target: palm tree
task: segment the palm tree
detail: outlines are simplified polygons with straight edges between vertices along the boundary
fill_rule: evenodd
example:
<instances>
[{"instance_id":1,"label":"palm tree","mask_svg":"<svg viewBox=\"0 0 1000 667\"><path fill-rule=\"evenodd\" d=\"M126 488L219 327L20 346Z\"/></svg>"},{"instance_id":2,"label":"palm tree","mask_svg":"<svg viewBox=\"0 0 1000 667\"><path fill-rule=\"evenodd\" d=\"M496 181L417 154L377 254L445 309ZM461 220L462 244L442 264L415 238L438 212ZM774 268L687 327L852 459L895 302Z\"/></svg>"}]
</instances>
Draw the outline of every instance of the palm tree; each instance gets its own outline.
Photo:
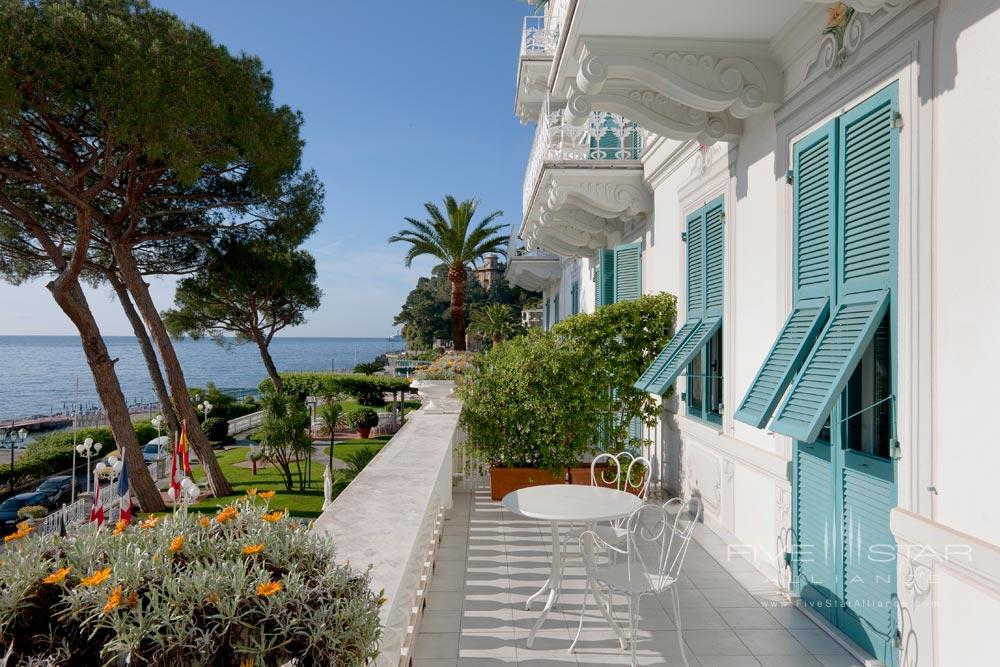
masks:
<instances>
[{"instance_id":1,"label":"palm tree","mask_svg":"<svg viewBox=\"0 0 1000 667\"><path fill-rule=\"evenodd\" d=\"M475 332L491 338L492 342L496 344L507 338L511 337L517 331L517 324L514 319L514 310L507 304L493 303L484 305L473 312L470 324L470 329Z\"/></svg>"},{"instance_id":2,"label":"palm tree","mask_svg":"<svg viewBox=\"0 0 1000 667\"><path fill-rule=\"evenodd\" d=\"M332 472L333 468L334 448L336 429L342 421L343 415L343 411L342 406L331 397L328 397L326 401L319 409L318 415L322 424L323 430L328 433L330 437L329 460L328 464Z\"/></svg>"},{"instance_id":3,"label":"palm tree","mask_svg":"<svg viewBox=\"0 0 1000 667\"><path fill-rule=\"evenodd\" d=\"M405 257L405 264L408 268L415 258L422 255L432 255L448 265L448 278L451 283L451 331L454 350L465 351L464 287L467 277L467 267L489 253L505 254L506 234L500 233L506 225L492 224L502 215L502 211L494 211L477 223L472 223L479 201L473 198L459 202L449 194L444 199L446 218L436 204L429 202L423 204L430 218L424 222L405 217L411 227L389 238L390 242L406 242L411 245Z\"/></svg>"}]
</instances>

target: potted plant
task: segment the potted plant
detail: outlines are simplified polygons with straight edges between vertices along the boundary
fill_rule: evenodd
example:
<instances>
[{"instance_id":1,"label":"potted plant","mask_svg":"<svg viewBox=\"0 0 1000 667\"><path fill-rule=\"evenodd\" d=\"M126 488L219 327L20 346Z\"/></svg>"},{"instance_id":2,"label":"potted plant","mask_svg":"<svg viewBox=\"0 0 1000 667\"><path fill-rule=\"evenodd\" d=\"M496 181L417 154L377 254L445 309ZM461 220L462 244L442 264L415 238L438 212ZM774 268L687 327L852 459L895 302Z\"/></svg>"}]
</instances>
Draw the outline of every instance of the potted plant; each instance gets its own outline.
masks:
<instances>
[{"instance_id":1,"label":"potted plant","mask_svg":"<svg viewBox=\"0 0 1000 667\"><path fill-rule=\"evenodd\" d=\"M373 408L362 406L355 408L347 413L347 421L351 428L355 429L358 433L359 437L364 439L369 437L373 428L379 424L378 415Z\"/></svg>"},{"instance_id":2,"label":"potted plant","mask_svg":"<svg viewBox=\"0 0 1000 667\"><path fill-rule=\"evenodd\" d=\"M19 509L17 513L20 518L25 519L30 526L34 527L38 525L44 517L48 515L49 511L46 507L39 505L28 505Z\"/></svg>"},{"instance_id":3,"label":"potted plant","mask_svg":"<svg viewBox=\"0 0 1000 667\"><path fill-rule=\"evenodd\" d=\"M600 407L606 400L606 388L589 380L588 356L585 350L551 334L533 331L528 335L500 343L484 355L480 369L468 375L458 391L463 401L462 424L468 432L468 452L489 466L492 498L498 500L511 491L529 486L564 482L566 469L589 454L600 433Z\"/></svg>"}]
</instances>

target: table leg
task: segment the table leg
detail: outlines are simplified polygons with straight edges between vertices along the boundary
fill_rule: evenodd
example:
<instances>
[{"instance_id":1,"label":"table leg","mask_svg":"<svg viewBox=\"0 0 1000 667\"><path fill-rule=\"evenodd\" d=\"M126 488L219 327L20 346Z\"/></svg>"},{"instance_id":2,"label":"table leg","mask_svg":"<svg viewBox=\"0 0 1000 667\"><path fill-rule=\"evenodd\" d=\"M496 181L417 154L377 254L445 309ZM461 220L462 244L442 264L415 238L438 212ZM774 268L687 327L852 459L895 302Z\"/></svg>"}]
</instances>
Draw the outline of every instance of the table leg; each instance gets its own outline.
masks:
<instances>
[{"instance_id":1,"label":"table leg","mask_svg":"<svg viewBox=\"0 0 1000 667\"><path fill-rule=\"evenodd\" d=\"M552 565L549 579L547 583L550 589L547 601L538 619L530 631L525 644L529 649L533 643L534 637L558 599L561 588L561 542L559 528L557 522L551 522L552 540Z\"/></svg>"}]
</instances>

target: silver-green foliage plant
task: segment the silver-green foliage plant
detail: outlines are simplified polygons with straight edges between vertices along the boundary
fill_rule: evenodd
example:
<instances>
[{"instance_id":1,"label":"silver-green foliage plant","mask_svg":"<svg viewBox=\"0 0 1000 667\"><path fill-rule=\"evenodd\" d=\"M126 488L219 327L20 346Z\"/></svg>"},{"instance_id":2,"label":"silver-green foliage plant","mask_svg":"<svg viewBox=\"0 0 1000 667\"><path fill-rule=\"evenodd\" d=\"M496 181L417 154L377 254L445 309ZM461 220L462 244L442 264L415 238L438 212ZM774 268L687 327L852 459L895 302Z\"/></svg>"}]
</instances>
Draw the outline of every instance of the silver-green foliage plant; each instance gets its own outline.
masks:
<instances>
[{"instance_id":1,"label":"silver-green foliage plant","mask_svg":"<svg viewBox=\"0 0 1000 667\"><path fill-rule=\"evenodd\" d=\"M358 666L368 664L377 654L380 629L378 614L382 599L370 589L370 576L336 562L333 544L277 511L271 513L262 501L249 498L222 509L215 517L183 513L124 526L81 529L69 538L27 536L7 543L0 586L0 646L11 664L83 665L116 664L173 665L281 665L294 658L301 664Z\"/></svg>"}]
</instances>

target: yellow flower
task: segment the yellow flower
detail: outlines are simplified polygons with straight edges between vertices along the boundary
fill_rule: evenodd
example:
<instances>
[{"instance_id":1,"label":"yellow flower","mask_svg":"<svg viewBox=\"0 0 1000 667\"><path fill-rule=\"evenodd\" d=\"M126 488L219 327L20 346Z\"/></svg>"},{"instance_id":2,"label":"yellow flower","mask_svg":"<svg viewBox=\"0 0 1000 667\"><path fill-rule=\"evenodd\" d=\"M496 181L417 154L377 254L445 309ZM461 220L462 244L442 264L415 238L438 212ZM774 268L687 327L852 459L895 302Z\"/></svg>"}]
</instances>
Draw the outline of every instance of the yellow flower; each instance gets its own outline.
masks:
<instances>
[{"instance_id":1,"label":"yellow flower","mask_svg":"<svg viewBox=\"0 0 1000 667\"><path fill-rule=\"evenodd\" d=\"M269 500L274 496L276 492L273 490L269 490L271 491L266 491L258 493L258 496L265 499L265 500Z\"/></svg>"},{"instance_id":2,"label":"yellow flower","mask_svg":"<svg viewBox=\"0 0 1000 667\"><path fill-rule=\"evenodd\" d=\"M55 571L43 579L42 578L42 583L49 584L54 584L63 582L72 569L71 567L64 567Z\"/></svg>"},{"instance_id":3,"label":"yellow flower","mask_svg":"<svg viewBox=\"0 0 1000 667\"><path fill-rule=\"evenodd\" d=\"M223 524L238 516L238 512L234 506L227 506L215 516L216 522Z\"/></svg>"},{"instance_id":4,"label":"yellow flower","mask_svg":"<svg viewBox=\"0 0 1000 667\"><path fill-rule=\"evenodd\" d=\"M263 520L267 522L274 523L278 521L282 518L283 514L280 510L277 510L263 515Z\"/></svg>"},{"instance_id":5,"label":"yellow flower","mask_svg":"<svg viewBox=\"0 0 1000 667\"><path fill-rule=\"evenodd\" d=\"M123 520L119 520L115 523L115 527L112 535L119 535L124 532L129 523Z\"/></svg>"},{"instance_id":6,"label":"yellow flower","mask_svg":"<svg viewBox=\"0 0 1000 667\"><path fill-rule=\"evenodd\" d=\"M252 555L260 553L264 550L264 546L263 542L258 544L243 546L242 553L245 555Z\"/></svg>"},{"instance_id":7,"label":"yellow flower","mask_svg":"<svg viewBox=\"0 0 1000 667\"><path fill-rule=\"evenodd\" d=\"M145 520L140 524L140 528L145 529L153 528L158 525L160 521L160 517L152 517Z\"/></svg>"},{"instance_id":8,"label":"yellow flower","mask_svg":"<svg viewBox=\"0 0 1000 667\"><path fill-rule=\"evenodd\" d=\"M210 525L211 521L208 517L203 517L199 519L199 525L204 528L208 528Z\"/></svg>"},{"instance_id":9,"label":"yellow flower","mask_svg":"<svg viewBox=\"0 0 1000 667\"><path fill-rule=\"evenodd\" d=\"M110 567L100 570L87 577L83 578L80 583L81 586L96 586L108 579L111 575L112 569Z\"/></svg>"},{"instance_id":10,"label":"yellow flower","mask_svg":"<svg viewBox=\"0 0 1000 667\"><path fill-rule=\"evenodd\" d=\"M255 667L255 661L252 656L248 656L243 658L240 663L240 667Z\"/></svg>"},{"instance_id":11,"label":"yellow flower","mask_svg":"<svg viewBox=\"0 0 1000 667\"><path fill-rule=\"evenodd\" d=\"M282 590L282 585L280 582L268 581L257 586L257 596L268 597Z\"/></svg>"},{"instance_id":12,"label":"yellow flower","mask_svg":"<svg viewBox=\"0 0 1000 667\"><path fill-rule=\"evenodd\" d=\"M256 488L249 488L251 489L247 489L246 494L248 497L252 497L256 496L258 492Z\"/></svg>"},{"instance_id":13,"label":"yellow flower","mask_svg":"<svg viewBox=\"0 0 1000 667\"><path fill-rule=\"evenodd\" d=\"M174 537L171 542L169 549L170 553L175 553L183 548L185 538L183 534Z\"/></svg>"},{"instance_id":14,"label":"yellow flower","mask_svg":"<svg viewBox=\"0 0 1000 667\"><path fill-rule=\"evenodd\" d=\"M19 531L14 533L4 536L4 543L8 543L25 537L26 533L22 533Z\"/></svg>"},{"instance_id":15,"label":"yellow flower","mask_svg":"<svg viewBox=\"0 0 1000 667\"><path fill-rule=\"evenodd\" d=\"M122 598L122 587L120 584L116 587L115 587L109 595L106 603L103 609L103 613L107 613L115 609L121 604Z\"/></svg>"}]
</instances>

